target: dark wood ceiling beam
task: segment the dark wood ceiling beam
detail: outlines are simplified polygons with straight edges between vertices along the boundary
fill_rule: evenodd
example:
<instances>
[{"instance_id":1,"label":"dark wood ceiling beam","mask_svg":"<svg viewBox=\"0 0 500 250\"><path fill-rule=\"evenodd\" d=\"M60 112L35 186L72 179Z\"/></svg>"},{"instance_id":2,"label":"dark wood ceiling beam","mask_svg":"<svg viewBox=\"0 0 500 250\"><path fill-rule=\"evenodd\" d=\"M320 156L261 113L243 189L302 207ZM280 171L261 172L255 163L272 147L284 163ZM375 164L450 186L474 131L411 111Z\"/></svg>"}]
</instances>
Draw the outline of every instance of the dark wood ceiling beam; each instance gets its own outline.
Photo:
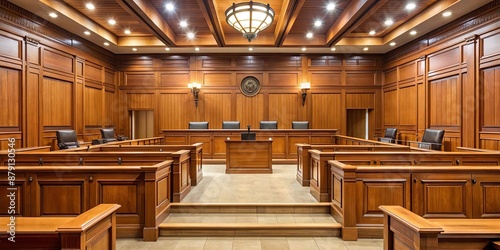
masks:
<instances>
[{"instance_id":1,"label":"dark wood ceiling beam","mask_svg":"<svg viewBox=\"0 0 500 250\"><path fill-rule=\"evenodd\" d=\"M223 47L225 46L225 38L224 33L221 26L220 20L217 14L217 8L215 5L215 1L209 0L197 0L198 3L209 28L218 46Z\"/></svg>"},{"instance_id":2,"label":"dark wood ceiling beam","mask_svg":"<svg viewBox=\"0 0 500 250\"><path fill-rule=\"evenodd\" d=\"M305 0L289 0L284 3L282 9L279 20L278 20L274 34L275 34L275 46L277 47L282 46L285 40L286 36L287 36L296 20L299 13L305 2Z\"/></svg>"},{"instance_id":3,"label":"dark wood ceiling beam","mask_svg":"<svg viewBox=\"0 0 500 250\"><path fill-rule=\"evenodd\" d=\"M329 29L326 34L326 45L331 46L338 42L344 37L354 30L363 23L363 21L370 17L370 13L372 14L385 4L389 0L383 0L379 1L375 0L355 0L350 3L342 13L334 24Z\"/></svg>"},{"instance_id":4,"label":"dark wood ceiling beam","mask_svg":"<svg viewBox=\"0 0 500 250\"><path fill-rule=\"evenodd\" d=\"M168 46L175 46L175 40L176 34L168 24L150 1L144 0L116 0L116 2L132 15L138 18L138 20L146 26L157 38Z\"/></svg>"}]
</instances>

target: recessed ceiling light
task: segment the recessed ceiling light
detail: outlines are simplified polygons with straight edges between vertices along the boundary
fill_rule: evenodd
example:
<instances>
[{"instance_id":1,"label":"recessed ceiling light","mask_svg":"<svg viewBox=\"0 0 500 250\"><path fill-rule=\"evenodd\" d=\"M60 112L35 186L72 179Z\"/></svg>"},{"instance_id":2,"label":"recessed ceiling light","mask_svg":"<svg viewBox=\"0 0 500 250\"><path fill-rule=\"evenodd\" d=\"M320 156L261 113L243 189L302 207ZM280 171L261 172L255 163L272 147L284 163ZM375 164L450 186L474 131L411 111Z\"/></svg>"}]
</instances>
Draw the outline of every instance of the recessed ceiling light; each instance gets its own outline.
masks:
<instances>
[{"instance_id":1,"label":"recessed ceiling light","mask_svg":"<svg viewBox=\"0 0 500 250\"><path fill-rule=\"evenodd\" d=\"M116 20L112 19L109 19L108 22L110 25L115 25L116 24Z\"/></svg>"},{"instance_id":2,"label":"recessed ceiling light","mask_svg":"<svg viewBox=\"0 0 500 250\"><path fill-rule=\"evenodd\" d=\"M129 34L131 34L131 31L129 29L126 29L125 31L124 29L124 33L128 35Z\"/></svg>"},{"instance_id":3,"label":"recessed ceiling light","mask_svg":"<svg viewBox=\"0 0 500 250\"><path fill-rule=\"evenodd\" d=\"M373 30L372 29L369 33L369 35L374 35L377 33Z\"/></svg>"},{"instance_id":4,"label":"recessed ceiling light","mask_svg":"<svg viewBox=\"0 0 500 250\"><path fill-rule=\"evenodd\" d=\"M312 32L308 32L306 35L307 38L312 38L313 37L313 33Z\"/></svg>"},{"instance_id":5,"label":"recessed ceiling light","mask_svg":"<svg viewBox=\"0 0 500 250\"><path fill-rule=\"evenodd\" d=\"M111 45L107 42L102 43L106 46L107 46Z\"/></svg>"},{"instance_id":6,"label":"recessed ceiling light","mask_svg":"<svg viewBox=\"0 0 500 250\"><path fill-rule=\"evenodd\" d=\"M133 51L137 51L137 48L132 48Z\"/></svg>"},{"instance_id":7,"label":"recessed ceiling light","mask_svg":"<svg viewBox=\"0 0 500 250\"><path fill-rule=\"evenodd\" d=\"M95 8L95 7L92 3L88 3L85 5L87 9L92 10L96 9Z\"/></svg>"},{"instance_id":8,"label":"recessed ceiling light","mask_svg":"<svg viewBox=\"0 0 500 250\"><path fill-rule=\"evenodd\" d=\"M450 11L446 11L441 14L445 17L451 16L452 12Z\"/></svg>"},{"instance_id":9,"label":"recessed ceiling light","mask_svg":"<svg viewBox=\"0 0 500 250\"><path fill-rule=\"evenodd\" d=\"M397 45L396 44L395 42L392 42L388 45L393 46Z\"/></svg>"},{"instance_id":10,"label":"recessed ceiling light","mask_svg":"<svg viewBox=\"0 0 500 250\"><path fill-rule=\"evenodd\" d=\"M304 51L308 50L305 48L300 49L303 51Z\"/></svg>"},{"instance_id":11,"label":"recessed ceiling light","mask_svg":"<svg viewBox=\"0 0 500 250\"><path fill-rule=\"evenodd\" d=\"M387 19L389 20L387 20L383 23L387 26L389 26L393 24L394 23L393 20Z\"/></svg>"},{"instance_id":12,"label":"recessed ceiling light","mask_svg":"<svg viewBox=\"0 0 500 250\"><path fill-rule=\"evenodd\" d=\"M412 35L416 35L417 33L417 31L413 30L412 31L411 30L409 34Z\"/></svg>"},{"instance_id":13,"label":"recessed ceiling light","mask_svg":"<svg viewBox=\"0 0 500 250\"><path fill-rule=\"evenodd\" d=\"M181 28L182 26L183 28L188 26L188 25L187 21L181 21L180 24Z\"/></svg>"},{"instance_id":14,"label":"recessed ceiling light","mask_svg":"<svg viewBox=\"0 0 500 250\"><path fill-rule=\"evenodd\" d=\"M416 8L416 4L414 3L408 3L405 8L408 10L412 10Z\"/></svg>"},{"instance_id":15,"label":"recessed ceiling light","mask_svg":"<svg viewBox=\"0 0 500 250\"><path fill-rule=\"evenodd\" d=\"M250 51L253 51L253 48L251 47L247 49Z\"/></svg>"},{"instance_id":16,"label":"recessed ceiling light","mask_svg":"<svg viewBox=\"0 0 500 250\"><path fill-rule=\"evenodd\" d=\"M320 27L322 25L322 21L318 20L317 19L314 23L315 28L316 27Z\"/></svg>"},{"instance_id":17,"label":"recessed ceiling light","mask_svg":"<svg viewBox=\"0 0 500 250\"><path fill-rule=\"evenodd\" d=\"M166 47L165 49L166 51L170 51L170 48Z\"/></svg>"},{"instance_id":18,"label":"recessed ceiling light","mask_svg":"<svg viewBox=\"0 0 500 250\"><path fill-rule=\"evenodd\" d=\"M201 49L197 47L196 46L195 51L199 51Z\"/></svg>"},{"instance_id":19,"label":"recessed ceiling light","mask_svg":"<svg viewBox=\"0 0 500 250\"><path fill-rule=\"evenodd\" d=\"M337 48L333 47L332 46L331 51L336 51L336 49Z\"/></svg>"},{"instance_id":20,"label":"recessed ceiling light","mask_svg":"<svg viewBox=\"0 0 500 250\"><path fill-rule=\"evenodd\" d=\"M363 49L364 51L368 51L368 47L364 47Z\"/></svg>"},{"instance_id":21,"label":"recessed ceiling light","mask_svg":"<svg viewBox=\"0 0 500 250\"><path fill-rule=\"evenodd\" d=\"M48 14L50 15L49 16L53 18L57 18L58 16L56 13L52 12Z\"/></svg>"},{"instance_id":22,"label":"recessed ceiling light","mask_svg":"<svg viewBox=\"0 0 500 250\"><path fill-rule=\"evenodd\" d=\"M330 11L335 9L335 4L333 3L329 3L327 6L327 10Z\"/></svg>"},{"instance_id":23,"label":"recessed ceiling light","mask_svg":"<svg viewBox=\"0 0 500 250\"><path fill-rule=\"evenodd\" d=\"M85 36L86 35L89 35L92 34L88 31L84 31Z\"/></svg>"},{"instance_id":24,"label":"recessed ceiling light","mask_svg":"<svg viewBox=\"0 0 500 250\"><path fill-rule=\"evenodd\" d=\"M174 3L167 3L165 6L168 11L173 11L175 8L173 4Z\"/></svg>"},{"instance_id":25,"label":"recessed ceiling light","mask_svg":"<svg viewBox=\"0 0 500 250\"><path fill-rule=\"evenodd\" d=\"M187 36L189 39L193 39L195 36L195 34L193 32L189 32L188 34L187 32Z\"/></svg>"}]
</instances>

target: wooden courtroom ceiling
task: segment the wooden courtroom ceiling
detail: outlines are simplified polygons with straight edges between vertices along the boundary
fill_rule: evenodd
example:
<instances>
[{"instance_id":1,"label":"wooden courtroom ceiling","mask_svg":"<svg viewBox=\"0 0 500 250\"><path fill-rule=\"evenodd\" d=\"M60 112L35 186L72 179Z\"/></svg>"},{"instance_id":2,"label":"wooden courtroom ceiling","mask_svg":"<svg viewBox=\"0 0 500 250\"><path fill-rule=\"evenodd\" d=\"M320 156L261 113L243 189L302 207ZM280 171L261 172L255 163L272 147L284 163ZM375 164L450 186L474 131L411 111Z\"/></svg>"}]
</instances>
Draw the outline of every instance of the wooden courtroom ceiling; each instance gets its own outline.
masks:
<instances>
[{"instance_id":1,"label":"wooden courtroom ceiling","mask_svg":"<svg viewBox=\"0 0 500 250\"><path fill-rule=\"evenodd\" d=\"M225 12L233 3L248 2L247 0L240 1L228 0L9 0L13 3L43 18L116 54L141 53L196 53L195 48L200 48L199 53L248 53L251 47L254 53L385 53L425 34L491 1L491 0L284 0L260 0L254 2L269 3L276 13L273 24L250 42L226 23ZM86 3L92 3L96 9L87 9ZM173 4L174 10L166 10L169 3ZM450 11L452 16L442 16L445 11ZM406 8L409 3L415 4L413 9ZM332 3L336 6L330 10L326 7ZM185 21L188 27L181 27L181 21ZM189 32L194 33L194 38L187 37ZM316 21L322 22L318 27L314 25ZM313 33L311 38L306 37L308 32ZM49 13L55 13L57 17L50 17ZM115 20L115 24L109 23L110 18ZM392 24L384 24L388 20L392 20ZM129 30L131 34L126 34L124 30ZM410 34L413 30L417 34Z\"/></svg>"}]
</instances>

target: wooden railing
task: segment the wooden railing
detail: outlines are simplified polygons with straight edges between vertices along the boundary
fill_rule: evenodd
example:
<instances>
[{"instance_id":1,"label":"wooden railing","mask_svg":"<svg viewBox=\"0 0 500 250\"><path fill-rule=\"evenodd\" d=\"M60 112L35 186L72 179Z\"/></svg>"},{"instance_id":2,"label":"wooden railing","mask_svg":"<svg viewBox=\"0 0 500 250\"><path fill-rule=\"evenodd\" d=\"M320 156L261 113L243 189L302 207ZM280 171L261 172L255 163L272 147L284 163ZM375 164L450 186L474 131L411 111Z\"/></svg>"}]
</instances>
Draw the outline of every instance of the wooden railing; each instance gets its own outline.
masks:
<instances>
[{"instance_id":1,"label":"wooden railing","mask_svg":"<svg viewBox=\"0 0 500 250\"><path fill-rule=\"evenodd\" d=\"M91 145L91 143L89 142L80 143L80 147L76 148L64 149L64 151L92 151L92 149L106 145L159 145L163 144L165 138L161 137L149 137L151 138L146 138L130 140L119 141L111 142L103 144ZM52 141L51 150L54 151L60 150L57 144L57 139L53 139Z\"/></svg>"},{"instance_id":2,"label":"wooden railing","mask_svg":"<svg viewBox=\"0 0 500 250\"><path fill-rule=\"evenodd\" d=\"M116 249L116 212L120 207L120 205L114 204L100 204L85 212L75 217L18 217L13 222L15 224L14 237L8 233L12 230L10 227L11 222L10 217L0 217L0 240L2 249L94 249L112 250Z\"/></svg>"},{"instance_id":3,"label":"wooden railing","mask_svg":"<svg viewBox=\"0 0 500 250\"><path fill-rule=\"evenodd\" d=\"M380 206L380 210L384 213L384 249L390 250L407 249L413 250L442 249L497 249L497 241L500 237L500 219L479 220L477 219L426 219L400 206Z\"/></svg>"},{"instance_id":4,"label":"wooden railing","mask_svg":"<svg viewBox=\"0 0 500 250\"><path fill-rule=\"evenodd\" d=\"M330 200L332 204L332 215L342 226L342 236L344 240L356 240L360 237L382 238L383 215L377 208L381 205L398 205L408 209L420 216L427 218L485 219L500 218L500 200L493 198L495 190L500 189L500 167L479 165L475 166L419 166L411 165L389 166L354 166L330 159Z\"/></svg>"}]
</instances>

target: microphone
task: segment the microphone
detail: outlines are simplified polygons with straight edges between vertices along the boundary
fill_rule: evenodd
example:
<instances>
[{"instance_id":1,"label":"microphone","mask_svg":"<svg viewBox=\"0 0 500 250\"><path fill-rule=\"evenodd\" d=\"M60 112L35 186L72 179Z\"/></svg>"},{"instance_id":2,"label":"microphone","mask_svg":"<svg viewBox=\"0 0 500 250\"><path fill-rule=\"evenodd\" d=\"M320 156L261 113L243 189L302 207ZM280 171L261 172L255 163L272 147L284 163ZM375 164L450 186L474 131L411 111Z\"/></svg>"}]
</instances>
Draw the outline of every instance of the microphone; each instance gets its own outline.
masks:
<instances>
[{"instance_id":1,"label":"microphone","mask_svg":"<svg viewBox=\"0 0 500 250\"><path fill-rule=\"evenodd\" d=\"M251 126L249 125L247 125L248 133L250 133L250 130Z\"/></svg>"}]
</instances>

